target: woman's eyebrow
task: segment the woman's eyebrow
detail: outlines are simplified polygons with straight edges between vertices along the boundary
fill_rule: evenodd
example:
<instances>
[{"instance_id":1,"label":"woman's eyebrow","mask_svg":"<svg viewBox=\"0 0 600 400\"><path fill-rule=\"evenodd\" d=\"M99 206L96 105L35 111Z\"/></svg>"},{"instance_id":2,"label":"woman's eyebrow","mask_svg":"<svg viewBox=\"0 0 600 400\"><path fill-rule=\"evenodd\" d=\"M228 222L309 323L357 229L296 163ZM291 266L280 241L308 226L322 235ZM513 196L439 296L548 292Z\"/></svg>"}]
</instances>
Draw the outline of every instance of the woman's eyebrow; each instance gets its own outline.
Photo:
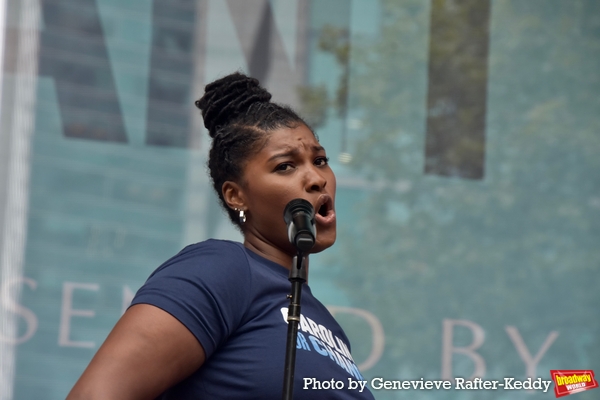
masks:
<instances>
[{"instance_id":1,"label":"woman's eyebrow","mask_svg":"<svg viewBox=\"0 0 600 400\"><path fill-rule=\"evenodd\" d=\"M270 161L271 161L278 158L282 158L291 157L295 156L299 154L299 150L297 148L295 149L291 149L281 153L277 153L272 156L267 160Z\"/></svg>"},{"instance_id":2,"label":"woman's eyebrow","mask_svg":"<svg viewBox=\"0 0 600 400\"><path fill-rule=\"evenodd\" d=\"M280 153L277 153L270 157L267 161L269 162L275 159L279 158L283 158L297 156L300 152L301 151L297 148L293 148L295 149L290 149ZM326 150L321 146L319 145L313 145L315 146L311 146L312 151L316 153Z\"/></svg>"}]
</instances>

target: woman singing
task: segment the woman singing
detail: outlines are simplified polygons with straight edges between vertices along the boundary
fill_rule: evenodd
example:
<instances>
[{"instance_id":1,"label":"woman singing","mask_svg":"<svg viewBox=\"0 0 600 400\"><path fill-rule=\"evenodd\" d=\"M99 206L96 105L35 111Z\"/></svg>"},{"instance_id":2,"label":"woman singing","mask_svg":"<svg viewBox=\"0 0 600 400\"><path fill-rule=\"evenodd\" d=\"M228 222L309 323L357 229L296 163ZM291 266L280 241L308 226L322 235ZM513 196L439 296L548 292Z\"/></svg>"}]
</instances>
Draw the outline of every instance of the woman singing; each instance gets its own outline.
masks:
<instances>
[{"instance_id":1,"label":"woman singing","mask_svg":"<svg viewBox=\"0 0 600 400\"><path fill-rule=\"evenodd\" d=\"M301 198L311 203L316 211L316 242L312 252L320 252L333 245L336 238L335 192L336 181L324 149L306 123L290 108L270 102L271 96L256 80L235 72L206 86L204 95L195 105L202 110L205 125L213 139L208 164L213 184L222 205L244 236L244 244L222 240L210 240L189 246L159 267L136 294L131 306L116 325L70 393L68 399L272 399L281 398L287 327L286 321L289 290L288 271L296 251L289 241L282 211L291 200ZM363 379L351 357L347 337L328 311L312 294L308 285L302 285L302 313L297 344L294 399L373 399L368 389L350 388L350 383ZM332 380L337 383L336 389L330 387Z\"/></svg>"}]
</instances>

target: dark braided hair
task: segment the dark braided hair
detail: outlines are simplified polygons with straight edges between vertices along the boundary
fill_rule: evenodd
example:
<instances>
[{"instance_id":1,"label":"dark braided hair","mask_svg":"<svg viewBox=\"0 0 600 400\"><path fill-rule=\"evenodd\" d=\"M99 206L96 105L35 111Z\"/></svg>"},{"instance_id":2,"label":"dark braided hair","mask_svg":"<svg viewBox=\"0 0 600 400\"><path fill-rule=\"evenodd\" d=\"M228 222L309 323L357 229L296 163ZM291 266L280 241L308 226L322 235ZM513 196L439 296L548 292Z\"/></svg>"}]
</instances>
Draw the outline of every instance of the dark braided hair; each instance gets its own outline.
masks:
<instances>
[{"instance_id":1,"label":"dark braided hair","mask_svg":"<svg viewBox=\"0 0 600 400\"><path fill-rule=\"evenodd\" d=\"M213 186L219 197L221 203L234 224L240 225L238 217L235 211L229 208L224 199L221 186L227 181L240 182L243 174L244 165L248 158L260 150L269 132L284 127L293 128L306 123L289 107L270 102L271 94L259 85L258 80L237 72L206 85L204 95L194 103L202 112L204 124L213 140L209 155L208 166Z\"/></svg>"}]
</instances>

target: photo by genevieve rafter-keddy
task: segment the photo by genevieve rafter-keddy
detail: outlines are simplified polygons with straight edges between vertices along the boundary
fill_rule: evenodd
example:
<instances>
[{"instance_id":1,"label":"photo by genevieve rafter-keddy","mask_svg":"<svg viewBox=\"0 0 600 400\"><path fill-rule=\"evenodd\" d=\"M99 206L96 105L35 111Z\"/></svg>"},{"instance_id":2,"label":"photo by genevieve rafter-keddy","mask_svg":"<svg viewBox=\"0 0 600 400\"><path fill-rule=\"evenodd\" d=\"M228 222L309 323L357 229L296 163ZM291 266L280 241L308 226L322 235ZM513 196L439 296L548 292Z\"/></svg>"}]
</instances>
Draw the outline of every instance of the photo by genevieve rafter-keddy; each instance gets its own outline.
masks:
<instances>
[{"instance_id":1,"label":"photo by genevieve rafter-keddy","mask_svg":"<svg viewBox=\"0 0 600 400\"><path fill-rule=\"evenodd\" d=\"M344 389L362 391L367 387L372 391L387 390L402 390L406 391L413 390L425 391L442 390L465 390L469 391L480 390L520 390L539 391L545 393L549 390L552 380L544 380L541 378L535 378L518 379L511 377L507 377L497 380L476 378L472 379L458 378L454 378L454 380L437 380L420 378L415 380L390 380L380 377L376 377L369 380L355 380L349 377L347 381L341 380L327 380L321 381L315 378L303 378L303 390L340 390Z\"/></svg>"}]
</instances>

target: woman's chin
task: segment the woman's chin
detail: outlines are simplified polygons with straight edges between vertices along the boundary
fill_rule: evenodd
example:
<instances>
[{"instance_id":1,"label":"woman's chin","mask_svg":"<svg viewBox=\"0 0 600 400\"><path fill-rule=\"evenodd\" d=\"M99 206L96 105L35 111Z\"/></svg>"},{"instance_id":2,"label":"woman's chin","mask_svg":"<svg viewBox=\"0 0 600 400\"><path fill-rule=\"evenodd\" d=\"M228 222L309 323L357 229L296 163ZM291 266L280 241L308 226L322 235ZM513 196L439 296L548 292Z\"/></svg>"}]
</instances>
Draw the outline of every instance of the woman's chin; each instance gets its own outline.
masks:
<instances>
[{"instance_id":1,"label":"woman's chin","mask_svg":"<svg viewBox=\"0 0 600 400\"><path fill-rule=\"evenodd\" d=\"M311 253L318 253L323 251L330 247L335 243L336 239L336 234L335 230L332 232L327 232L322 234L317 231L317 239L315 245L311 251Z\"/></svg>"}]
</instances>

